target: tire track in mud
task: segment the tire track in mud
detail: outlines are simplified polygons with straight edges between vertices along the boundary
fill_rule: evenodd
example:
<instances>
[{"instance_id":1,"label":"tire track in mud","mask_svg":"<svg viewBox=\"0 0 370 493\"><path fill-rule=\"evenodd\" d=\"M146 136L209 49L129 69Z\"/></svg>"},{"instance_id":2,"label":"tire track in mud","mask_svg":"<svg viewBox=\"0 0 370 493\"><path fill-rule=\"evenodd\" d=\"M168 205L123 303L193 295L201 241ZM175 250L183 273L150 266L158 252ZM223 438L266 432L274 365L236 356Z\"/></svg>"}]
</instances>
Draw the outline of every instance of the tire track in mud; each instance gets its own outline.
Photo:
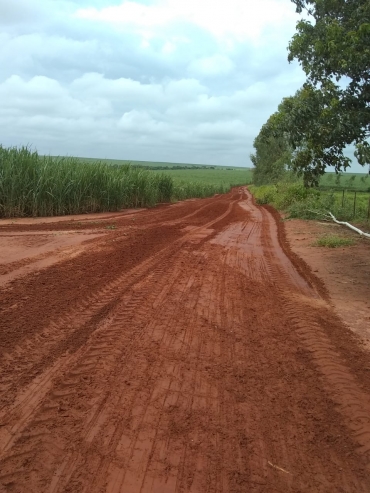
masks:
<instances>
[{"instance_id":1,"label":"tire track in mud","mask_svg":"<svg viewBox=\"0 0 370 493\"><path fill-rule=\"evenodd\" d=\"M329 319L344 329L340 321L333 316L327 303L319 299L318 293L302 278L296 272L277 241L276 226L271 216L262 209L255 211L251 199L246 207L254 221L262 222L261 242L257 241L257 245L263 247L259 254L265 257L266 272L270 275L277 292L281 297L280 301L284 307L292 328L296 328L300 338L302 338L315 363L326 380L324 386L334 403L341 405L340 410L336 404L335 408L343 416L349 429L355 432L351 437L361 446L358 450L366 464L369 465L369 426L370 420L369 395L350 373L349 369L339 357L320 325L323 319ZM234 245L239 242L237 235L223 231L213 243ZM359 482L356 486L347 484L346 478L342 482L348 487L348 491L362 491L363 487ZM250 278L261 280L250 270L244 270ZM227 242L225 238L229 233L231 241ZM252 229L258 232L260 228L252 226ZM228 253L231 257L234 255L231 248ZM228 265L235 265L235 262L229 261ZM244 230L245 226L237 228Z\"/></svg>"},{"instance_id":2,"label":"tire track in mud","mask_svg":"<svg viewBox=\"0 0 370 493\"><path fill-rule=\"evenodd\" d=\"M163 272L163 259L169 260L176 249L189 239L191 235L187 234L142 264L132 270L129 274L117 279L94 296L87 300L83 300L74 312L68 314L65 319L61 320L51 328L55 334L65 332L67 326L74 336L79 326L70 322L78 317L80 327L86 325L95 313L108 305L113 293L120 291L123 287L126 292L139 282L150 270L152 274L148 277L153 277L153 271L156 275L156 282ZM20 396L18 406L13 406L11 410L4 411L0 419L6 423L10 414L17 415L17 422L9 432L2 436L3 448L5 453L14 442L15 438L22 432L22 428L26 428L27 420L32 415L32 411L36 411L45 417L40 417L38 422L43 423L50 420L50 405L46 405L46 413L42 407L40 412L37 408L49 391L51 383L50 377L61 371L58 364L59 368L54 368L48 373L46 378L39 377L30 387L26 393ZM104 347L100 345L91 347L81 367L89 375L95 368L93 359L104 357L106 362L109 360L108 356L112 356L113 343L121 334L120 329L110 327L104 329L105 337L108 337L109 344ZM230 203L225 212L196 230L207 229L230 214L234 202ZM76 387L76 376L80 375L74 370L70 376L64 380L63 386L70 388ZM136 298L136 304L131 299L128 303L134 307L129 310L130 318L138 302L144 296L141 292ZM75 358L67 358L63 363L63 368L71 366L73 359L80 358L77 354ZM19 349L18 356L20 361L26 356ZM25 351L29 351L29 344L25 347ZM50 326L47 333L50 339ZM41 341L39 335L36 343ZM116 362L113 357L112 363ZM31 455L35 454L32 449ZM69 393L63 395L67 397ZM32 397L28 398L31 393Z\"/></svg>"},{"instance_id":3,"label":"tire track in mud","mask_svg":"<svg viewBox=\"0 0 370 493\"><path fill-rule=\"evenodd\" d=\"M0 430L1 460L0 484L10 491L25 492L192 493L297 492L369 492L366 417L367 394L333 348L329 337L320 335L322 322L333 322L329 307L295 270L277 242L276 225L268 213L252 204L249 195L235 194L226 208L215 207L214 216L200 226L183 221L184 235L81 303L79 310L69 312L63 322L57 320L56 333L69 326L71 336L85 330L86 339L78 344L73 352L66 351L18 397L17 405L3 410ZM51 351L46 339L37 341L46 354ZM19 346L19 356L27 346Z\"/></svg>"},{"instance_id":4,"label":"tire track in mud","mask_svg":"<svg viewBox=\"0 0 370 493\"><path fill-rule=\"evenodd\" d=\"M297 332L310 352L315 362L322 373L325 386L339 407L341 412L346 419L347 425L352 431L354 437L358 443L360 453L365 455L370 466L370 398L356 378L351 373L337 350L333 345L320 324L320 317L307 315L312 308L312 304L298 297L286 301L287 311Z\"/></svg>"},{"instance_id":5,"label":"tire track in mud","mask_svg":"<svg viewBox=\"0 0 370 493\"><path fill-rule=\"evenodd\" d=\"M273 250L274 257L278 254L280 258L285 258L283 263L278 264L274 262L272 270L276 284L280 283L283 278L285 282L285 287L281 288L282 301L286 308L286 312L292 325L308 350L317 366L322 374L324 386L331 397L339 407L341 414L345 417L347 424L359 446L360 453L364 455L370 469L370 396L363 388L361 384L353 375L338 351L326 333L322 321L329 320L338 325L338 330L346 330L341 321L330 313L332 308L324 300L320 299L314 288L297 283L297 275L290 275L295 269L278 243L277 226L267 212L262 210L263 215L269 219L264 222L270 229L270 234L264 237L275 239ZM266 246L271 251L271 241ZM286 286L293 285L289 291ZM289 268L285 265L289 263Z\"/></svg>"},{"instance_id":6,"label":"tire track in mud","mask_svg":"<svg viewBox=\"0 0 370 493\"><path fill-rule=\"evenodd\" d=\"M183 236L176 224L172 224L174 219L181 217L186 221L189 215L191 223L193 215L199 216L195 222L204 223L212 212L212 199L203 200L167 207L144 211L139 224L137 220L137 214L128 217L124 214L116 232L111 231L101 240L95 242L95 252L84 254L79 258L71 262L67 257L61 268L48 268L34 274L27 275L22 279L17 279L4 289L0 289L0 295L3 299L0 308L0 344L10 347L13 343L12 339L13 335L7 332L9 325L18 325L17 333L18 337L23 333L30 334L32 329L22 315L27 312L30 305L37 302L41 304L45 300L50 306L50 310L59 315L62 310L57 306L49 304L55 300L49 298L50 291L63 289L60 298L60 303L67 302L70 307L74 306L76 298L72 299L66 295L69 290L74 291L77 283L81 288L80 297L89 296L93 290L99 290L102 284L107 284L117 275L111 265L117 264L117 270L128 270L134 265L170 243L179 236ZM51 223L31 225L37 228L44 226L48 233L61 223ZM221 207L227 207L231 194L226 199L218 197L214 201ZM48 310L41 306L42 317L46 320L41 320L41 325L46 326ZM5 228L27 229L28 225L6 225ZM121 251L125 256L129 255L128 261L122 261L119 255ZM63 283L62 287L53 280L60 276ZM91 282L92 289L83 281L86 276ZM42 293L42 285L50 286L49 290ZM74 280L75 284L66 283L67 276ZM165 239L165 245L161 244L161 234ZM32 328L35 333L39 330L39 326ZM166 217L165 221L160 222L161 215ZM108 261L112 252L112 264ZM95 273L96 277L91 279L91 273ZM35 290L40 299L34 296ZM102 227L99 221L98 229ZM28 296L23 296L26 290ZM69 224L66 229L71 229ZM90 268L86 271L86 265Z\"/></svg>"},{"instance_id":7,"label":"tire track in mud","mask_svg":"<svg viewBox=\"0 0 370 493\"><path fill-rule=\"evenodd\" d=\"M165 260L169 261L176 249L181 248L182 243L189 237L189 232L163 248L157 253L103 287L100 291L94 293L83 299L63 317L56 320L22 344L17 346L11 353L4 353L2 359L0 389L3 395L7 393L7 403L14 399L14 393L9 390L20 387L22 375L32 375L32 369L36 366L36 371L50 361L50 355L55 351L54 357L59 356L72 348L79 341L81 345L93 330L95 326L91 322L94 317L99 317L99 313L105 314L106 309L113 301L113 304L117 302L122 293L122 289L128 290L154 267ZM216 218L193 230L190 234L194 235L199 231L206 230L229 215L235 200L228 205L226 212ZM28 358L30 353L36 356L32 359ZM205 205L201 210L209 206Z\"/></svg>"},{"instance_id":8,"label":"tire track in mud","mask_svg":"<svg viewBox=\"0 0 370 493\"><path fill-rule=\"evenodd\" d=\"M8 223L4 224L0 223L0 233L5 232L19 233L34 232L37 234L44 232L56 231L75 230L82 231L85 229L101 229L105 223L114 221L114 223L119 225L132 224L133 220L140 223L140 227L145 226L150 226L154 223L164 224L168 221L177 220L185 220L197 214L205 209L213 207L215 203L224 201L226 197L230 197L234 192L230 192L227 194L221 195L210 198L200 199L196 200L192 199L169 205L161 204L154 208L135 210L128 213L125 211L115 213L110 216L91 218L83 216L78 219L68 220L66 215L61 222L58 216L55 222L51 221L54 218L47 218L48 220L44 222L37 221L33 224L27 223Z\"/></svg>"}]
</instances>

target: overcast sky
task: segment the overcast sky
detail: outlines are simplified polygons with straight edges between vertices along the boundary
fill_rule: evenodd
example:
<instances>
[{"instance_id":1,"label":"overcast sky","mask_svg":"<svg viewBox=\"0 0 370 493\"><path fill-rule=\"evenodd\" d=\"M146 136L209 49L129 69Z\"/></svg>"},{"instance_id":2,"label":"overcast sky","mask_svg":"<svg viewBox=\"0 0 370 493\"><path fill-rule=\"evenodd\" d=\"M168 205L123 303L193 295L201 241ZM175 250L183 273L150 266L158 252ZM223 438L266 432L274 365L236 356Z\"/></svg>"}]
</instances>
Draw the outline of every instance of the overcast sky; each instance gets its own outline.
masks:
<instances>
[{"instance_id":1,"label":"overcast sky","mask_svg":"<svg viewBox=\"0 0 370 493\"><path fill-rule=\"evenodd\" d=\"M298 17L290 0L148 0L137 1L98 0L0 0L0 118L1 142L4 146L30 144L42 154L84 156L88 157L249 166L253 140L261 126L276 109L282 98L294 94L304 81L304 75L298 64L287 63L287 45L294 32Z\"/></svg>"}]
</instances>

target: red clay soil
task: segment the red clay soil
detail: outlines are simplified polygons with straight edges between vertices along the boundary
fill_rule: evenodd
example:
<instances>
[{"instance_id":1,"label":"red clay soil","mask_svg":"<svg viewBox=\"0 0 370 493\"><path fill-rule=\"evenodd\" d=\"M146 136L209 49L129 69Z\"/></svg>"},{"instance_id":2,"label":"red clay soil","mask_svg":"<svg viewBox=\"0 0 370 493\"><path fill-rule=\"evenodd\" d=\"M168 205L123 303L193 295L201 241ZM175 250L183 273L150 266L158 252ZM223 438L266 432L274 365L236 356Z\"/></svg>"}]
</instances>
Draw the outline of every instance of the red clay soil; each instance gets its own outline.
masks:
<instances>
[{"instance_id":1,"label":"red clay soil","mask_svg":"<svg viewBox=\"0 0 370 493\"><path fill-rule=\"evenodd\" d=\"M0 223L0 252L6 253L6 238L14 255L3 261L3 282L0 288L0 492L30 493L153 493L340 492L366 493L370 492L370 362L359 338L338 317L323 284L300 258L292 253L286 241L282 222L270 211L255 205L247 189L238 189L227 195L159 207L148 211L73 221Z\"/></svg>"},{"instance_id":2,"label":"red clay soil","mask_svg":"<svg viewBox=\"0 0 370 493\"><path fill-rule=\"evenodd\" d=\"M293 219L285 222L285 229L288 241L294 253L304 259L314 273L325 285L330 295L331 302L335 310L346 324L361 337L366 347L370 350L370 241L349 230L337 224L317 221L305 221ZM349 239L354 243L352 245L338 248L325 248L315 245L318 238L333 235L340 238Z\"/></svg>"}]
</instances>

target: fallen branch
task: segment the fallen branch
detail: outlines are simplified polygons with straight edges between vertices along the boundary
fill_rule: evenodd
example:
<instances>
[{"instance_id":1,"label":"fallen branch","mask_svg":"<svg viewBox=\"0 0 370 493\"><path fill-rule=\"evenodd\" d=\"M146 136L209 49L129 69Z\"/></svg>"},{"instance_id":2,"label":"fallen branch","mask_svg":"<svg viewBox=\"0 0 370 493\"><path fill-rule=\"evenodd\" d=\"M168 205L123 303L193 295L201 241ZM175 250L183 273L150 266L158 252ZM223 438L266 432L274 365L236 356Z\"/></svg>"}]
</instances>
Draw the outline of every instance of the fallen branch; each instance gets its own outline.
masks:
<instances>
[{"instance_id":1,"label":"fallen branch","mask_svg":"<svg viewBox=\"0 0 370 493\"><path fill-rule=\"evenodd\" d=\"M329 210L328 213L334 222L338 224L347 226L347 227L361 235L367 238L370 238L370 234L366 233L347 222L340 221L339 222Z\"/></svg>"},{"instance_id":2,"label":"fallen branch","mask_svg":"<svg viewBox=\"0 0 370 493\"><path fill-rule=\"evenodd\" d=\"M308 211L322 216L326 218L330 217L334 222L340 225L344 225L361 235L367 238L370 238L370 234L366 233L347 222L337 220L333 214L329 211L328 210L328 214L326 214L319 212L311 210L308 210Z\"/></svg>"}]
</instances>

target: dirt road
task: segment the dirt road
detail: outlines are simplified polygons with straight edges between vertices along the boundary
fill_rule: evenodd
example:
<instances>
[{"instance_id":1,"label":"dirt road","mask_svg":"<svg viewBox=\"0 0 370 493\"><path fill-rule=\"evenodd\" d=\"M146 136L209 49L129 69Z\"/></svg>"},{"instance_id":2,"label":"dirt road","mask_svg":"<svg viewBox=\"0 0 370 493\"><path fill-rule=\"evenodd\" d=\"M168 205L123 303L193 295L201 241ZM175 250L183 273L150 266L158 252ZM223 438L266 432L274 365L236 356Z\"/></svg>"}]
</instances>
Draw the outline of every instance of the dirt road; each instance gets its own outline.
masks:
<instances>
[{"instance_id":1,"label":"dirt road","mask_svg":"<svg viewBox=\"0 0 370 493\"><path fill-rule=\"evenodd\" d=\"M356 339L335 315L321 285L284 243L283 230L270 211L254 205L248 192L241 188L228 195L159 207L149 211L53 221L8 221L0 224L0 253L10 247L2 265L0 328L0 492L142 493L351 492L370 492L370 361Z\"/></svg>"}]
</instances>

